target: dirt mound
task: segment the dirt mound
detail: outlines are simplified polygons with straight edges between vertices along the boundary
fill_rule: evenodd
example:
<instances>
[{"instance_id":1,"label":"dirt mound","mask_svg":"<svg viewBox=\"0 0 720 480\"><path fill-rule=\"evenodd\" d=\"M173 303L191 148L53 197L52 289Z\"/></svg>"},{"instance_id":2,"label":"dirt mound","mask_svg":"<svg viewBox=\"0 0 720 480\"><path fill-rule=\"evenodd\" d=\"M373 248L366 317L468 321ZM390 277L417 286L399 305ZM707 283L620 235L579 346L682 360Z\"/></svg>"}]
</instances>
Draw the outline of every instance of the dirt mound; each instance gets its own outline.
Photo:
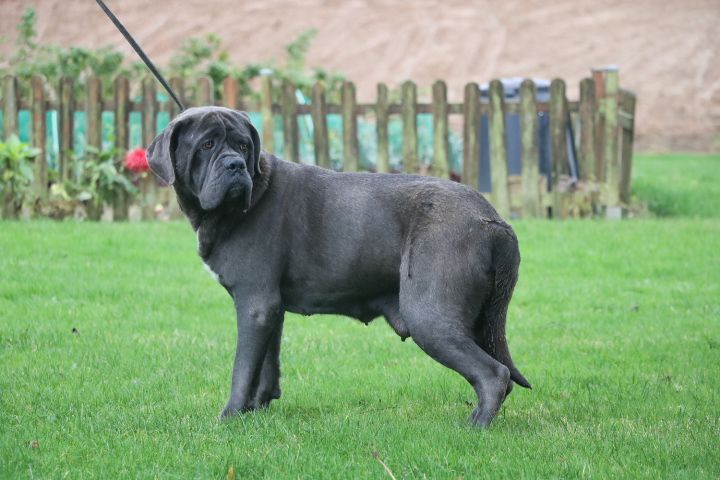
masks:
<instances>
[{"instance_id":1,"label":"dirt mound","mask_svg":"<svg viewBox=\"0 0 720 480\"><path fill-rule=\"evenodd\" d=\"M440 77L448 82L451 100L460 100L464 83L504 76L562 77L568 81L570 96L577 97L577 82L589 73L590 67L611 64L620 66L622 86L638 92L638 150L717 150L720 136L720 4L717 0L660 1L655 0L578 2L574 0L508 2L498 1L420 0L409 2L386 0L310 0L298 1L262 0L217 0L210 2L179 0L108 0L150 55L161 64L167 61L173 49L187 36L215 32L223 38L234 59L240 63L283 57L283 46L309 27L319 29L308 56L309 63L340 71L357 83L360 101L373 101L377 81L395 85L410 77L428 92L432 82ZM11 52L15 26L27 5L34 5L38 13L38 32L41 41L90 46L113 44L132 54L122 38L93 2L86 0L2 0L0 7L0 32L9 41L0 47L1 54Z\"/></svg>"}]
</instances>

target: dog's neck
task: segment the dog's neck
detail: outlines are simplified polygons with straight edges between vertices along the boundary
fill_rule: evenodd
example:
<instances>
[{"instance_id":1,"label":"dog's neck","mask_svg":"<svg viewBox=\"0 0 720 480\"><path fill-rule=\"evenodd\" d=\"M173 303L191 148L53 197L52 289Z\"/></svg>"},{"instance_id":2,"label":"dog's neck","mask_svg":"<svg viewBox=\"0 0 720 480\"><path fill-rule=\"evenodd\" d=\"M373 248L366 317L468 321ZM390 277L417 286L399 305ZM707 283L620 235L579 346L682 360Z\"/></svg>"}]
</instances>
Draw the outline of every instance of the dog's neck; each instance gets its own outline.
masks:
<instances>
[{"instance_id":1,"label":"dog's neck","mask_svg":"<svg viewBox=\"0 0 720 480\"><path fill-rule=\"evenodd\" d=\"M192 227L196 231L198 240L198 254L205 260L212 251L216 240L223 232L234 227L244 219L259 203L270 186L274 163L270 154L262 151L259 163L260 171L253 179L253 186L250 206L244 212L241 206L234 204L224 204L216 209L209 211L202 209L196 196L192 194L183 186L176 183L175 189L179 206L188 219Z\"/></svg>"}]
</instances>

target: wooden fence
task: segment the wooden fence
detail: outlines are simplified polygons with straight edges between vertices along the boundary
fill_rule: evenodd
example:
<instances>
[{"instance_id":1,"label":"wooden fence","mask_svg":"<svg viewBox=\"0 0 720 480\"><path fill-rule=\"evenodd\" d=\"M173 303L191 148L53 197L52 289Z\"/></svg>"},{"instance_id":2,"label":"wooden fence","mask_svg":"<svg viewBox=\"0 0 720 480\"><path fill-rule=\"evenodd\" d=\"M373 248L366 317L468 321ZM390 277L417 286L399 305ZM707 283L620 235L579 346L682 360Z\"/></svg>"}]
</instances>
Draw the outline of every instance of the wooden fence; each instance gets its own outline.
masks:
<instances>
[{"instance_id":1,"label":"wooden fence","mask_svg":"<svg viewBox=\"0 0 720 480\"><path fill-rule=\"evenodd\" d=\"M327 103L323 83L313 85L310 105L298 105L295 87L287 82L280 86L280 98L273 98L273 86L269 77L261 77L260 102L241 99L237 83L231 77L223 80L221 100L215 99L212 79L202 77L196 86L194 99L182 99L188 105L218 105L250 111L259 111L262 117L264 150L274 151L273 131L274 115L282 114L284 152L276 152L290 161L300 161L297 115L312 115L315 160L318 165L330 168L327 114L342 115L343 171L356 171L360 168L357 117L370 114L375 117L377 138L377 172L390 171L389 137L388 126L390 117L398 114L402 118L403 171L451 178L449 139L450 124L461 124L463 147L462 171L457 179L476 189L480 186L481 117L487 116L490 148L491 201L503 216L560 218L596 215L619 217L629 203L634 126L635 94L620 88L617 69L598 69L580 83L580 98L576 102L567 100L565 82L559 78L551 81L549 102L537 102L534 82L526 79L521 86L518 101L506 101L500 80L490 82L487 100L483 99L477 82L465 85L463 103L448 103L446 82L438 81L432 84L432 103L419 103L416 83L408 81L401 85L400 103L391 103L387 85L378 85L376 103L357 103L354 83L346 81L342 87L340 104ZM19 98L18 79L7 75L2 81L3 137L18 133L18 112L23 109L31 111L31 144L43 151L42 159L46 158L47 110L57 110L59 140L58 179L68 177L69 154L74 148L73 116L77 110L86 113L86 144L99 149L102 144L102 111L114 112L114 141L121 161L129 144L129 112L142 112L142 143L147 146L156 134L158 112L168 112L171 118L179 112L171 101L157 102L157 83L150 77L143 79L140 99L131 99L129 79L121 76L114 80L113 98L102 98L102 84L96 76L87 80L84 98L74 98L74 80L63 77L50 100L47 95L50 87L40 75L31 79L30 98ZM505 117L516 113L520 120L521 175L508 175ZM419 165L417 115L422 113L433 114L433 159L430 165ZM551 175L542 175L539 168L539 115L549 114L549 130L551 149ZM568 170L567 125L574 127L579 174L574 179ZM36 161L35 180L40 197L48 193L48 161ZM170 82L179 93L184 90L183 79L173 78ZM153 187L146 192L152 203L157 193Z\"/></svg>"}]
</instances>

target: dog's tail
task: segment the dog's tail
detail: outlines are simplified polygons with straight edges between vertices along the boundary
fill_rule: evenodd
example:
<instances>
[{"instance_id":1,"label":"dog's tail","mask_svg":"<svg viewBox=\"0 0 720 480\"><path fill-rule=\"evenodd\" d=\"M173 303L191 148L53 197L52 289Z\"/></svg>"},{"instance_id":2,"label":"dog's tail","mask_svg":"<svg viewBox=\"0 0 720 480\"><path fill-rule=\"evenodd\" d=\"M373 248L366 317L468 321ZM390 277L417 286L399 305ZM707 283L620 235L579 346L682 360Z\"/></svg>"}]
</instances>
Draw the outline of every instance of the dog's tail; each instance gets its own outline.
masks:
<instances>
[{"instance_id":1,"label":"dog's tail","mask_svg":"<svg viewBox=\"0 0 720 480\"><path fill-rule=\"evenodd\" d=\"M517 280L520 257L517 238L509 225L493 225L494 233L492 256L495 268L493 291L489 296L481 312L475 325L475 336L477 344L490 355L509 369L511 379L520 386L527 388L532 388L530 384L513 363L507 343L505 329L508 306Z\"/></svg>"}]
</instances>

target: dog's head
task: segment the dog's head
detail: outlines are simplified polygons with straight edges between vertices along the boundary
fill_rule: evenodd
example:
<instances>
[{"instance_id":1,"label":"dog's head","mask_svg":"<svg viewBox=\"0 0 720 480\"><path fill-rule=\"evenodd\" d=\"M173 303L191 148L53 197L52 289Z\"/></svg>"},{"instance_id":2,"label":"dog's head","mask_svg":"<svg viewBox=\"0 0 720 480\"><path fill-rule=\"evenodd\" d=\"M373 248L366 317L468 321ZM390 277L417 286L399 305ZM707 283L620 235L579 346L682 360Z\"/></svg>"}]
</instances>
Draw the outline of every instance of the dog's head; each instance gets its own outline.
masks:
<instances>
[{"instance_id":1,"label":"dog's head","mask_svg":"<svg viewBox=\"0 0 720 480\"><path fill-rule=\"evenodd\" d=\"M253 183L260 173L260 157L261 147L258 133L245 112L219 107L199 107L186 110L173 120L154 140L148 149L148 160L151 170L168 185L176 184L176 189L196 198L202 210L210 211L230 202L235 202L244 210L250 207Z\"/></svg>"}]
</instances>

